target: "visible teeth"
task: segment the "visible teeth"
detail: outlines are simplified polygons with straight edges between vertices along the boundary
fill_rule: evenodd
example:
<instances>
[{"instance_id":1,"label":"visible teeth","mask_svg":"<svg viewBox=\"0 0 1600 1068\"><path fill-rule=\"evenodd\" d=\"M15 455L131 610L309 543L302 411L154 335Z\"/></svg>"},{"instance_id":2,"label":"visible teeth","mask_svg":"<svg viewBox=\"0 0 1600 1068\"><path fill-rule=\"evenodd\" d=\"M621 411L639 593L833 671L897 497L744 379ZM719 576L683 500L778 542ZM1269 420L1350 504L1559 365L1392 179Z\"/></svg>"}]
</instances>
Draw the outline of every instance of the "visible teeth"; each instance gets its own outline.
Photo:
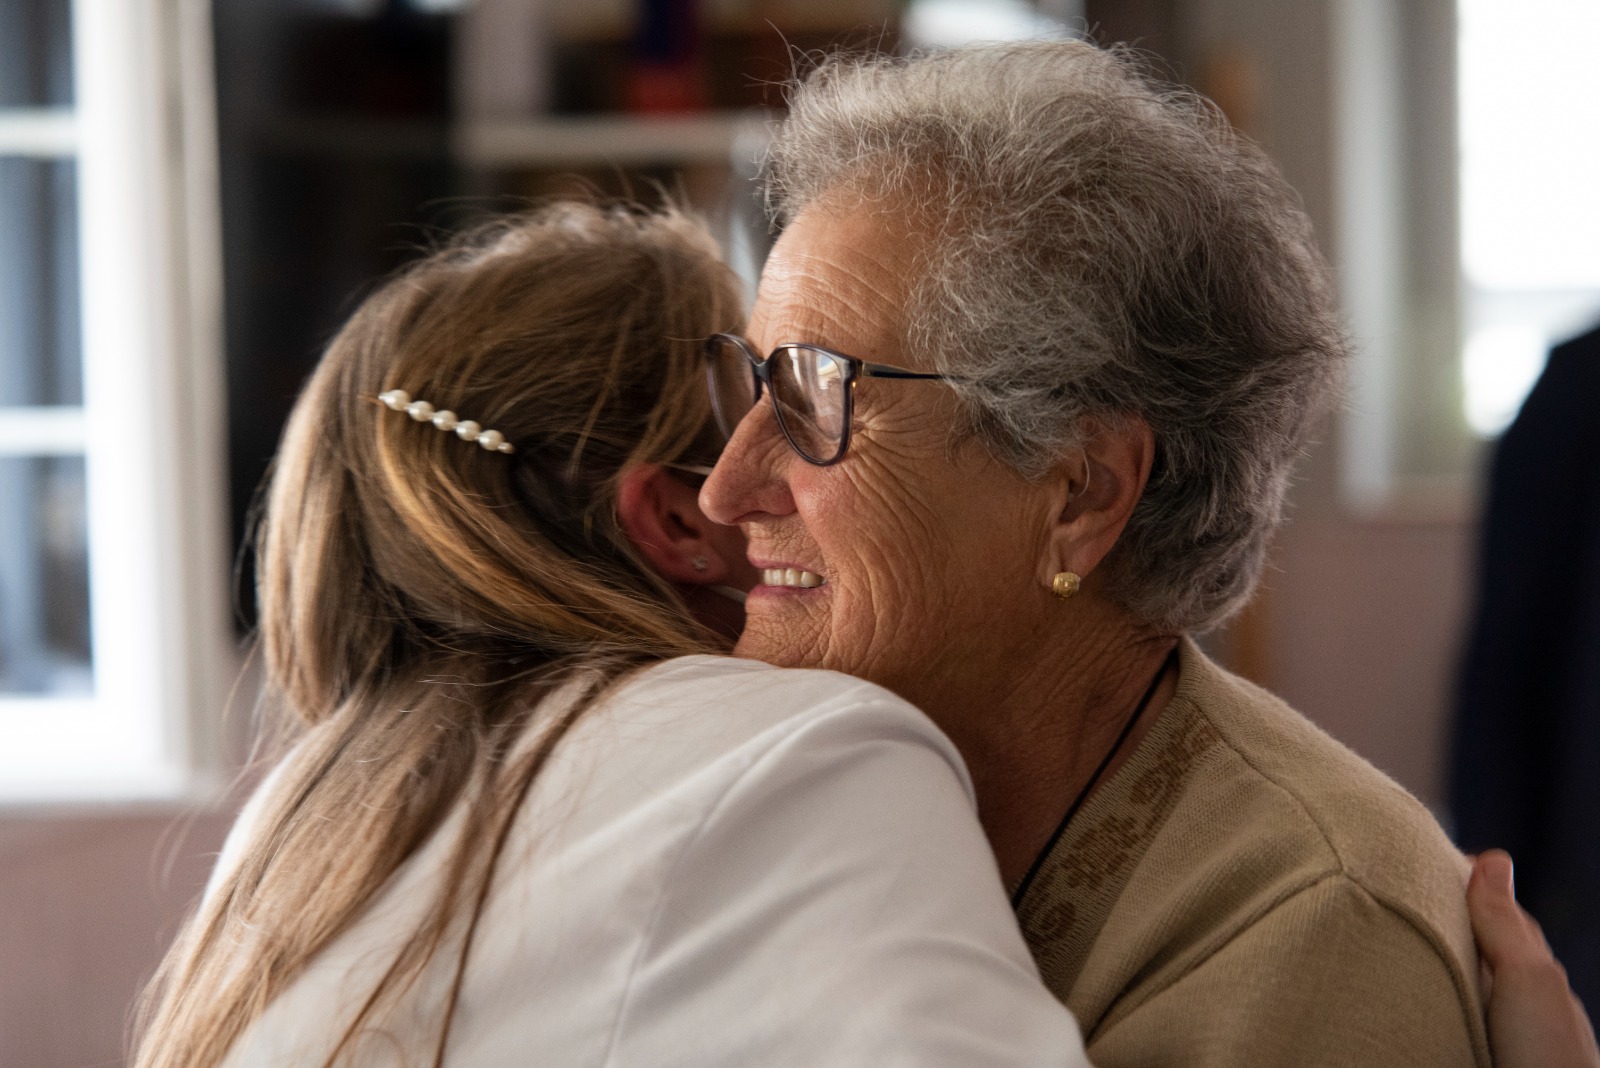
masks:
<instances>
[{"instance_id":1,"label":"visible teeth","mask_svg":"<svg viewBox=\"0 0 1600 1068\"><path fill-rule=\"evenodd\" d=\"M823 578L817 574L794 568L778 568L774 569L762 569L762 581L764 585L802 588L815 588L824 584Z\"/></svg>"}]
</instances>

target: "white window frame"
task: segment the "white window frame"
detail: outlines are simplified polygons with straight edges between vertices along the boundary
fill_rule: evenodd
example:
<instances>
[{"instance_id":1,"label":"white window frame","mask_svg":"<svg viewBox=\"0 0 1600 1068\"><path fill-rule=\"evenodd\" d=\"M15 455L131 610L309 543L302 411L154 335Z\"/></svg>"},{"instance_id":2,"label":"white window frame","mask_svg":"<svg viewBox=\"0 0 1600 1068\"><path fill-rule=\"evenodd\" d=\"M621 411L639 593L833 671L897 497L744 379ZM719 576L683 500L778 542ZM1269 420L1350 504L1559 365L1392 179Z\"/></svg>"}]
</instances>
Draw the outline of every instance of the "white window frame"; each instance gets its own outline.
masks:
<instances>
[{"instance_id":1,"label":"white window frame","mask_svg":"<svg viewBox=\"0 0 1600 1068\"><path fill-rule=\"evenodd\" d=\"M1471 517L1478 442L1469 431L1461 399L1460 255L1457 228L1459 194L1456 162L1454 0L1330 0L1335 217L1332 243L1342 300L1355 345L1347 406L1340 424L1340 480L1342 502L1355 517L1393 522L1465 522Z\"/></svg>"},{"instance_id":2,"label":"white window frame","mask_svg":"<svg viewBox=\"0 0 1600 1068\"><path fill-rule=\"evenodd\" d=\"M0 414L0 451L10 455L82 454L86 460L93 697L0 697L0 804L192 797L215 790L227 765L220 718L238 663L228 609L220 231L210 13L207 0L72 0L75 103L71 109L0 110L0 154L77 158L83 408L9 409Z\"/></svg>"}]
</instances>

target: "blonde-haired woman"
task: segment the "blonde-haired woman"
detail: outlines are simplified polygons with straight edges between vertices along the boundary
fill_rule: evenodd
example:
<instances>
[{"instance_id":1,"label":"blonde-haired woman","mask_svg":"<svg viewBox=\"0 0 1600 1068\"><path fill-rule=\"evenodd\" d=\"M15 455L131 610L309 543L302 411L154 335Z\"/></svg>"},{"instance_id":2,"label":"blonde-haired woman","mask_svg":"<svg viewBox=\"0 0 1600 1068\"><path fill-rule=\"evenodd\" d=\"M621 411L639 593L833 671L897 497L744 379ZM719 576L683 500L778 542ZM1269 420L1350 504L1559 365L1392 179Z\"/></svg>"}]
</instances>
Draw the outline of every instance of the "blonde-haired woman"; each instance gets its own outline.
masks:
<instances>
[{"instance_id":1,"label":"blonde-haired woman","mask_svg":"<svg viewBox=\"0 0 1600 1068\"><path fill-rule=\"evenodd\" d=\"M708 523L697 506L697 482L718 451L702 380L701 338L740 323L738 289L700 225L682 215L564 204L488 227L415 264L370 297L333 341L294 409L277 461L260 537L261 630L271 690L293 726L293 746L240 816L201 908L178 939L151 989L136 1063L144 1068L303 1064L798 1065L1083 1065L1077 1026L1038 982L972 810L971 789L957 752L920 712L875 686L828 672L793 672L717 657L740 618L729 589L754 583L738 532Z\"/></svg>"}]
</instances>

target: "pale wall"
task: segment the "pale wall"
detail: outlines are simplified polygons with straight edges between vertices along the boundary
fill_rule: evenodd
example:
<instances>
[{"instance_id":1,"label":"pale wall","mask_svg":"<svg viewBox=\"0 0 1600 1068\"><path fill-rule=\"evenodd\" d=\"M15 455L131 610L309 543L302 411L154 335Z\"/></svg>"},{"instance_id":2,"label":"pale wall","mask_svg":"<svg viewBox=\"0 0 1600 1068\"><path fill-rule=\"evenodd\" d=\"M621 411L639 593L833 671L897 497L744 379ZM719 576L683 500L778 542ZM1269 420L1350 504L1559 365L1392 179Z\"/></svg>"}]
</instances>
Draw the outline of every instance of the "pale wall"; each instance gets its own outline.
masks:
<instances>
[{"instance_id":1,"label":"pale wall","mask_svg":"<svg viewBox=\"0 0 1600 1068\"><path fill-rule=\"evenodd\" d=\"M125 1029L134 994L152 971L190 901L198 894L227 827L226 817L201 816L184 832L171 811L0 818L0 1064L8 1068L83 1068L121 1064Z\"/></svg>"}]
</instances>

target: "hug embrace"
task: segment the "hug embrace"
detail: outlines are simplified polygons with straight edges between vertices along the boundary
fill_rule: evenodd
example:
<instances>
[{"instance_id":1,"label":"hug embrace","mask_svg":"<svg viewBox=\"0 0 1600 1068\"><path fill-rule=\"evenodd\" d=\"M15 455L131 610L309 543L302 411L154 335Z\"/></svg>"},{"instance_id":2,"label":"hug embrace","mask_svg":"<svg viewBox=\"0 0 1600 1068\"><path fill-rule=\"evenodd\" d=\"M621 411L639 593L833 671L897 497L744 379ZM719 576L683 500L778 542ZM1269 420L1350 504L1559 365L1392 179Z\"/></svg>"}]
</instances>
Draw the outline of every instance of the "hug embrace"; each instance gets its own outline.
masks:
<instances>
[{"instance_id":1,"label":"hug embrace","mask_svg":"<svg viewBox=\"0 0 1600 1068\"><path fill-rule=\"evenodd\" d=\"M406 269L366 301L330 345L286 428L259 532L261 639L284 744L231 834L205 897L151 986L138 1065L855 1065L1490 1066L1596 1065L1592 1035L1531 922L1515 908L1503 857L1470 870L1420 803L1279 701L1210 662L1192 639L1241 608L1257 583L1295 461L1338 393L1348 348L1308 222L1277 170L1200 98L1151 81L1129 57L1074 41L823 62L795 87L765 178L781 233L750 312L701 224L681 213L562 203L482 227ZM1486 1028L1480 951L1495 985Z\"/></svg>"}]
</instances>

